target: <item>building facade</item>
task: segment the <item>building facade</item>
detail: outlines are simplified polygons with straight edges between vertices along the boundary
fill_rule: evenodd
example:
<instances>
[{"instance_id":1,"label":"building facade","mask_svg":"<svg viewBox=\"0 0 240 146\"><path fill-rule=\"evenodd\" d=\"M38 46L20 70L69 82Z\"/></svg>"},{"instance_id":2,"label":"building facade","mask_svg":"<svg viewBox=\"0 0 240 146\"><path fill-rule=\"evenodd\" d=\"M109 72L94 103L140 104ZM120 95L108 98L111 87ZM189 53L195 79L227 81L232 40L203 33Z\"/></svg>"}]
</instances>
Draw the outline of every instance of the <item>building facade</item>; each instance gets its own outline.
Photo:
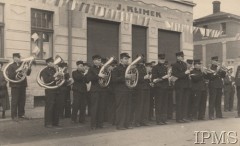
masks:
<instances>
[{"instance_id":1,"label":"building facade","mask_svg":"<svg viewBox=\"0 0 240 146\"><path fill-rule=\"evenodd\" d=\"M211 58L211 56L217 56L219 57L219 61L226 65L227 66L237 66L238 58L240 55L240 41L238 35L240 32L240 16L224 12L221 11L221 4L219 1L215 1L211 4L213 4L213 13L207 16L194 20L194 26L200 27L208 29L218 30L222 31L221 35L217 38L204 36L199 32L197 32L194 36L194 58L203 60L203 64L207 66L210 62Z\"/></svg>"},{"instance_id":2,"label":"building facade","mask_svg":"<svg viewBox=\"0 0 240 146\"><path fill-rule=\"evenodd\" d=\"M75 61L80 60L91 63L91 57L95 54L99 54L104 57L114 56L118 59L120 53L125 52L129 53L134 58L139 52L146 56L147 61L157 61L157 53L165 53L170 63L176 62L175 53L179 51L184 51L186 58L193 58L193 34L183 29L173 29L166 25L166 21L172 23L178 24L178 26L192 26L193 20L193 7L195 4L191 2L175 0L171 1L144 0L138 1L126 0L122 1L114 0L79 0L77 4L72 5L72 1L67 5L60 7L39 2L26 0L0 0L0 48L0 60L6 62L12 61L12 53L16 52L21 53L22 59L31 56L36 49L41 50L36 59L37 65L32 67L32 74L28 77L27 100L26 106L30 108L36 106L36 101L44 96L44 89L39 87L36 81L36 76L40 69L45 67L45 59L52 56L59 55L68 63L70 72L75 69Z\"/></svg>"}]
</instances>

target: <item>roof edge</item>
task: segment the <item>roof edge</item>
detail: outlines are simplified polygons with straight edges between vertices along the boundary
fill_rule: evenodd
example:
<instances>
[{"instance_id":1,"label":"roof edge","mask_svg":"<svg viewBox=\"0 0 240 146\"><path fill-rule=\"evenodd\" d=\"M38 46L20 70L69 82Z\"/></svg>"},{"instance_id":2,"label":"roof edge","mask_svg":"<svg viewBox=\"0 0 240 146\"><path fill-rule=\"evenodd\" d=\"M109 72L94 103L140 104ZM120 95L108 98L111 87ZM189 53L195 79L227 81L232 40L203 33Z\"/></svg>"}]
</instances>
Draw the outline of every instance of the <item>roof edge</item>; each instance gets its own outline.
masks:
<instances>
[{"instance_id":1,"label":"roof edge","mask_svg":"<svg viewBox=\"0 0 240 146\"><path fill-rule=\"evenodd\" d=\"M186 0L166 0L168 1L178 3L185 5L192 6L192 7L196 6L196 3L191 2Z\"/></svg>"}]
</instances>

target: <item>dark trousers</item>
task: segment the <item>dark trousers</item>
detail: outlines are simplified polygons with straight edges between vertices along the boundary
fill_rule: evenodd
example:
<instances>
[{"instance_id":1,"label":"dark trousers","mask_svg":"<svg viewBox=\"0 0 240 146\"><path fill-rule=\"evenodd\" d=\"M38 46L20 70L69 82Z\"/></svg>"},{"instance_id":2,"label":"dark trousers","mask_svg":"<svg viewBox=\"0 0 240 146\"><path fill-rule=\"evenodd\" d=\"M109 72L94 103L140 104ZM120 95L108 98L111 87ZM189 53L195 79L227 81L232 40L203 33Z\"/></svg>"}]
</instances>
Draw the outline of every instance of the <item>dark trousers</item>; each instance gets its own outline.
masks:
<instances>
[{"instance_id":1,"label":"dark trousers","mask_svg":"<svg viewBox=\"0 0 240 146\"><path fill-rule=\"evenodd\" d=\"M240 116L240 86L236 86L237 94L237 104L238 116Z\"/></svg>"},{"instance_id":2,"label":"dark trousers","mask_svg":"<svg viewBox=\"0 0 240 146\"><path fill-rule=\"evenodd\" d=\"M185 119L186 117L187 119L188 107L189 92L189 88L184 88L178 87L178 89L177 87L175 91L176 93L176 121Z\"/></svg>"},{"instance_id":3,"label":"dark trousers","mask_svg":"<svg viewBox=\"0 0 240 146\"><path fill-rule=\"evenodd\" d=\"M24 116L25 112L25 108L26 96L26 87L12 87L11 90L12 99L11 102L11 117L14 118Z\"/></svg>"},{"instance_id":4,"label":"dark trousers","mask_svg":"<svg viewBox=\"0 0 240 146\"><path fill-rule=\"evenodd\" d=\"M149 119L152 120L150 119L154 117L155 100L154 102L155 94L155 88L151 87L150 90L150 101L149 114Z\"/></svg>"},{"instance_id":5,"label":"dark trousers","mask_svg":"<svg viewBox=\"0 0 240 146\"><path fill-rule=\"evenodd\" d=\"M116 103L114 95L114 92L113 91L109 91L109 95L106 97L109 97L105 100L109 100L108 101L106 106L108 107L107 110L108 118L108 122L113 125L115 124L116 112Z\"/></svg>"},{"instance_id":6,"label":"dark trousers","mask_svg":"<svg viewBox=\"0 0 240 146\"><path fill-rule=\"evenodd\" d=\"M157 88L156 89L156 94L155 101L156 111L155 109L156 113L156 121L157 123L162 122L166 122L167 120L167 113L168 97L168 91L167 89Z\"/></svg>"},{"instance_id":7,"label":"dark trousers","mask_svg":"<svg viewBox=\"0 0 240 146\"><path fill-rule=\"evenodd\" d=\"M227 111L232 111L233 107L234 100L235 88L234 87L230 87L225 89L224 90L224 110Z\"/></svg>"},{"instance_id":8,"label":"dark trousers","mask_svg":"<svg viewBox=\"0 0 240 146\"><path fill-rule=\"evenodd\" d=\"M104 116L104 94L100 91L96 92L90 92L91 100L91 125L89 125L93 128L103 127L101 126L103 126Z\"/></svg>"},{"instance_id":9,"label":"dark trousers","mask_svg":"<svg viewBox=\"0 0 240 146\"><path fill-rule=\"evenodd\" d=\"M55 89L51 90L52 89L45 89L45 112L44 116L45 120L45 126L50 125L56 126L59 125L59 117L61 106L61 100L59 100L59 91Z\"/></svg>"},{"instance_id":10,"label":"dark trousers","mask_svg":"<svg viewBox=\"0 0 240 146\"><path fill-rule=\"evenodd\" d=\"M148 119L149 109L150 94L150 90L146 89L139 89L137 90L135 95L136 95L135 99L136 103L135 110L135 123L138 124L143 124L147 123Z\"/></svg>"},{"instance_id":11,"label":"dark trousers","mask_svg":"<svg viewBox=\"0 0 240 146\"><path fill-rule=\"evenodd\" d=\"M62 89L60 86L59 93L59 100L61 100L61 104L60 117L62 117L63 119L63 117L67 118L71 117L71 108L70 93L70 88L66 87L62 87Z\"/></svg>"},{"instance_id":12,"label":"dark trousers","mask_svg":"<svg viewBox=\"0 0 240 146\"><path fill-rule=\"evenodd\" d=\"M214 111L216 111L216 116L217 118L221 118L222 116L221 106L222 96L222 88L210 88L209 91L210 95L209 100L209 118L214 118Z\"/></svg>"},{"instance_id":13,"label":"dark trousers","mask_svg":"<svg viewBox=\"0 0 240 146\"><path fill-rule=\"evenodd\" d=\"M130 126L130 115L131 109L130 105L131 107L132 96L132 92L128 91L115 90L117 91L115 91L116 107L116 127L118 128L122 128Z\"/></svg>"},{"instance_id":14,"label":"dark trousers","mask_svg":"<svg viewBox=\"0 0 240 146\"><path fill-rule=\"evenodd\" d=\"M168 119L172 119L173 117L173 89L168 89L167 93L168 91L168 96L167 101L168 99L167 108L168 106L167 111L167 117Z\"/></svg>"},{"instance_id":15,"label":"dark trousers","mask_svg":"<svg viewBox=\"0 0 240 146\"><path fill-rule=\"evenodd\" d=\"M199 112L200 102L200 101L202 97L202 91L200 90L193 90L191 96L192 94L191 98L192 98L191 106L192 105L190 110L189 108L189 110L191 114L190 113L190 118L194 119L198 119Z\"/></svg>"},{"instance_id":16,"label":"dark trousers","mask_svg":"<svg viewBox=\"0 0 240 146\"><path fill-rule=\"evenodd\" d=\"M87 116L90 116L91 114L91 97L90 92L87 92L86 95L86 104Z\"/></svg>"},{"instance_id":17,"label":"dark trousers","mask_svg":"<svg viewBox=\"0 0 240 146\"><path fill-rule=\"evenodd\" d=\"M204 92L203 90L200 98L199 109L198 119L200 120L205 118L206 108L207 98L208 94L207 90L204 90Z\"/></svg>"},{"instance_id":18,"label":"dark trousers","mask_svg":"<svg viewBox=\"0 0 240 146\"><path fill-rule=\"evenodd\" d=\"M79 122L85 122L86 108L86 93L83 92L73 91L73 97L72 112L72 121L75 121L76 123L77 119L78 112L79 110Z\"/></svg>"}]
</instances>

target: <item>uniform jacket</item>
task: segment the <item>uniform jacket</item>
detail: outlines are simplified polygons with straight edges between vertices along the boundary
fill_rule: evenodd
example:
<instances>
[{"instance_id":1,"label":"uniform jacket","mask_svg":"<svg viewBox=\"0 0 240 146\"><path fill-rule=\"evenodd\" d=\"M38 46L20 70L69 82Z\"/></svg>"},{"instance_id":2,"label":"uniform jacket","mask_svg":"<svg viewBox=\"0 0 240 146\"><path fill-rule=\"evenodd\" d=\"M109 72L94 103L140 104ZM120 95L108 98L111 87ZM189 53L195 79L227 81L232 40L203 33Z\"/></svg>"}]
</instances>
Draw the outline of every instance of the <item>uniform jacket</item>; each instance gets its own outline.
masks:
<instances>
[{"instance_id":1,"label":"uniform jacket","mask_svg":"<svg viewBox=\"0 0 240 146\"><path fill-rule=\"evenodd\" d=\"M73 91L83 92L87 92L87 87L86 82L87 84L86 80L87 81L86 75L84 75L84 72L77 70L76 70L72 72L72 76L74 81L72 88Z\"/></svg>"},{"instance_id":2,"label":"uniform jacket","mask_svg":"<svg viewBox=\"0 0 240 146\"><path fill-rule=\"evenodd\" d=\"M234 87L232 83L234 82L235 78L231 76L226 75L223 82L224 82L224 90L232 90Z\"/></svg>"},{"instance_id":3,"label":"uniform jacket","mask_svg":"<svg viewBox=\"0 0 240 146\"><path fill-rule=\"evenodd\" d=\"M90 92L97 92L102 91L102 89L99 84L98 82L99 78L99 77L98 75L101 68L102 67L98 67L94 65L91 67L90 67L86 76L87 80L87 82L91 82L91 87Z\"/></svg>"},{"instance_id":4,"label":"uniform jacket","mask_svg":"<svg viewBox=\"0 0 240 146\"><path fill-rule=\"evenodd\" d=\"M8 96L7 86L7 82L4 77L3 74L2 70L1 72L0 70L0 98L6 98L4 97Z\"/></svg>"},{"instance_id":5,"label":"uniform jacket","mask_svg":"<svg viewBox=\"0 0 240 146\"><path fill-rule=\"evenodd\" d=\"M227 72L222 71L218 71L218 73L216 74L210 74L209 77L210 75L209 79L210 79L209 83L209 87L212 88L223 88L223 78L225 77L226 73ZM216 65L212 65L211 68L213 70L217 70L217 66Z\"/></svg>"},{"instance_id":6,"label":"uniform jacket","mask_svg":"<svg viewBox=\"0 0 240 146\"><path fill-rule=\"evenodd\" d=\"M8 71L9 78L13 80L17 80L15 79L17 72L16 74L16 70L21 66L21 63L18 64L15 62L9 66ZM16 83L10 82L9 85L11 87L27 87L27 78L25 78L22 82ZM27 72L27 76L29 76L31 74L31 70L30 68Z\"/></svg>"},{"instance_id":7,"label":"uniform jacket","mask_svg":"<svg viewBox=\"0 0 240 146\"><path fill-rule=\"evenodd\" d=\"M152 80L159 78L162 79L160 82L156 83L155 85L156 87L165 88L169 88L169 84L168 79L163 79L161 78L166 75L167 75L168 71L168 69L165 65L165 64L158 63L157 65L153 67L152 72Z\"/></svg>"},{"instance_id":8,"label":"uniform jacket","mask_svg":"<svg viewBox=\"0 0 240 146\"><path fill-rule=\"evenodd\" d=\"M235 82L236 86L240 86L240 66L238 66L237 69L235 77Z\"/></svg>"},{"instance_id":9,"label":"uniform jacket","mask_svg":"<svg viewBox=\"0 0 240 146\"><path fill-rule=\"evenodd\" d=\"M191 89L194 90L204 90L206 89L205 76L200 69L198 69L194 68L190 73L191 74L195 74L191 76Z\"/></svg>"},{"instance_id":10,"label":"uniform jacket","mask_svg":"<svg viewBox=\"0 0 240 146\"><path fill-rule=\"evenodd\" d=\"M149 85L150 81L149 79L144 79L144 76L147 75L147 71L145 66L143 64L139 64L137 65L137 69L139 73L139 75L138 82L136 88L139 89L150 89L150 83Z\"/></svg>"},{"instance_id":11,"label":"uniform jacket","mask_svg":"<svg viewBox=\"0 0 240 146\"><path fill-rule=\"evenodd\" d=\"M50 83L53 82L54 83L50 84L53 86L57 84L54 82L52 81L55 81L55 79L54 75L56 72L55 68L47 66L44 70L43 68L43 72L42 70L40 77L41 76L44 82L44 83L48 84L46 83ZM46 90L57 91L57 89L44 89Z\"/></svg>"},{"instance_id":12,"label":"uniform jacket","mask_svg":"<svg viewBox=\"0 0 240 146\"><path fill-rule=\"evenodd\" d=\"M174 65L173 63L172 70L172 75L178 78L175 83L175 87L178 88L189 88L190 86L189 76L186 74L185 73L186 69L187 71L187 65L186 63L181 61L177 61Z\"/></svg>"},{"instance_id":13,"label":"uniform jacket","mask_svg":"<svg viewBox=\"0 0 240 146\"><path fill-rule=\"evenodd\" d=\"M130 89L126 86L125 81L125 72L127 68L128 67L121 64L119 64L112 72L112 81L114 84L115 90L125 91L129 91Z\"/></svg>"}]
</instances>

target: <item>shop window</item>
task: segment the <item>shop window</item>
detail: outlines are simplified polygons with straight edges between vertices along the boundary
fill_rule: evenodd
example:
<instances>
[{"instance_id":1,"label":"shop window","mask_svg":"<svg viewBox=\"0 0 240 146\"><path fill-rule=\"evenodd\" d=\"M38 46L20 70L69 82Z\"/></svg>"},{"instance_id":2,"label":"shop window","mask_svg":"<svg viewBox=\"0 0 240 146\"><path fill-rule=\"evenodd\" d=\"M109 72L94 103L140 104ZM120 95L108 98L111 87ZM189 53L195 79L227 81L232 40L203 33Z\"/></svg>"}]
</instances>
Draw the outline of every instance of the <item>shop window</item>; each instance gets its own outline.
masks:
<instances>
[{"instance_id":1,"label":"shop window","mask_svg":"<svg viewBox=\"0 0 240 146\"><path fill-rule=\"evenodd\" d=\"M40 10L34 9L32 9L31 12L31 46L32 54L38 52L37 59L45 59L51 57L53 52L53 12Z\"/></svg>"},{"instance_id":2,"label":"shop window","mask_svg":"<svg viewBox=\"0 0 240 146\"><path fill-rule=\"evenodd\" d=\"M4 56L4 9L3 11L4 7L3 4L0 4L0 58L3 58Z\"/></svg>"}]
</instances>

